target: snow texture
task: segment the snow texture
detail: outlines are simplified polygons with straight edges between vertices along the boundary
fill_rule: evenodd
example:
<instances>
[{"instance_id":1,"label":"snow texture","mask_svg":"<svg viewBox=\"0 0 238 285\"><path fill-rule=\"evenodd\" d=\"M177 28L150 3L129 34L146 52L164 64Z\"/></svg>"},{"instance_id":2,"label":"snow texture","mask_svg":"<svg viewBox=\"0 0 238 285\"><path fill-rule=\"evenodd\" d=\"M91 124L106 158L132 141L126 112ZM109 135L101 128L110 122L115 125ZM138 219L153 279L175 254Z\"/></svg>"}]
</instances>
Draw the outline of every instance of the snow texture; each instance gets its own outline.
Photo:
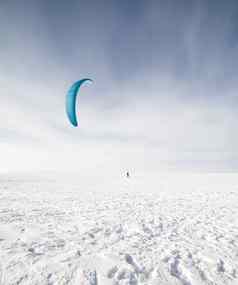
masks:
<instances>
[{"instance_id":1,"label":"snow texture","mask_svg":"<svg viewBox=\"0 0 238 285\"><path fill-rule=\"evenodd\" d=\"M31 285L37 284L42 285L70 284L85 285L190 285L207 284L211 285L238 284L238 174L224 174L192 176L188 174L182 178L169 176L152 175L147 177L114 178L109 181L77 178L70 184L67 180L24 177L1 176L0 181L0 285L24 284Z\"/></svg>"}]
</instances>

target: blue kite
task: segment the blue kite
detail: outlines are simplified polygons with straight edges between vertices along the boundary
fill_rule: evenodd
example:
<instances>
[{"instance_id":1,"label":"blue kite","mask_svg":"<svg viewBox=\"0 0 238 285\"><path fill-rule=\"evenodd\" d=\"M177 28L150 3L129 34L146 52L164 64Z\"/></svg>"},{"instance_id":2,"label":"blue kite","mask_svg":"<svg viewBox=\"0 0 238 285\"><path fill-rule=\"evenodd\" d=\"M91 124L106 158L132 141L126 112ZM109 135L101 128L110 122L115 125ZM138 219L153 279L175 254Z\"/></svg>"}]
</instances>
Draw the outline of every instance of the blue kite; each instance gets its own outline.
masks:
<instances>
[{"instance_id":1,"label":"blue kite","mask_svg":"<svg viewBox=\"0 0 238 285\"><path fill-rule=\"evenodd\" d=\"M69 120L72 125L76 127L78 126L78 124L76 112L76 101L79 89L80 89L81 85L88 81L91 81L92 83L92 80L88 78L85 78L74 83L70 88L66 96L66 112Z\"/></svg>"}]
</instances>

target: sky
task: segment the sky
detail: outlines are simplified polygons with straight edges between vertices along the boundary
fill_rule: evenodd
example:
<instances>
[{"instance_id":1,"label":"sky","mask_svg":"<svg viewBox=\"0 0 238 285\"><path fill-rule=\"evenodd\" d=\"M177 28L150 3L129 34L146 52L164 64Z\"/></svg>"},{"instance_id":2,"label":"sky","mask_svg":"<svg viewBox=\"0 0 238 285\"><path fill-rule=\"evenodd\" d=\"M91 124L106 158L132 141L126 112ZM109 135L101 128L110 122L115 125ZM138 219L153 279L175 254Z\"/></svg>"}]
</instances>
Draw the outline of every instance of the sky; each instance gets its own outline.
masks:
<instances>
[{"instance_id":1,"label":"sky","mask_svg":"<svg viewBox=\"0 0 238 285\"><path fill-rule=\"evenodd\" d=\"M221 171L237 171L238 167L238 88L237 80L238 62L238 2L234 0L224 1L195 0L167 1L137 1L44 0L0 0L0 166L0 172L47 170L80 171L139 171L177 170L214 172ZM82 86L76 107L79 118L79 127L75 128L70 125L65 113L65 96L72 82L88 76L95 82Z\"/></svg>"}]
</instances>

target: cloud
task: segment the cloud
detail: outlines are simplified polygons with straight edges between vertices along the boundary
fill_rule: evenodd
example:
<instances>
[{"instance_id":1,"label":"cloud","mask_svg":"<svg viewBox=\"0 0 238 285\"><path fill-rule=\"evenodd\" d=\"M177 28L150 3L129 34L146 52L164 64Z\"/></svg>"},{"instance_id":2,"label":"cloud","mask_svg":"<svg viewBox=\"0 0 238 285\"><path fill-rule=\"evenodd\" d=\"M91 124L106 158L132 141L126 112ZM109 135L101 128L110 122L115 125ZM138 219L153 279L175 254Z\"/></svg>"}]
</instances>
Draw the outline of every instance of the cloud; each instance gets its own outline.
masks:
<instances>
[{"instance_id":1,"label":"cloud","mask_svg":"<svg viewBox=\"0 0 238 285\"><path fill-rule=\"evenodd\" d=\"M236 34L238 5L234 0L228 4L223 1L182 1L176 2L152 1L148 3L139 0L137 5L132 5L127 1L102 1L93 4L89 1L71 1L70 5L64 2L54 1L26 1L24 5L18 1L2 1L0 5L0 31L4 36L4 40L0 47L0 115L0 138L2 162L2 168L13 169L51 168L72 169L122 168L127 167L146 169L161 169L165 168L232 171L236 169L237 145L238 137L236 133L238 104L236 75L238 70L237 61L237 38ZM93 85L83 87L78 100L80 128L76 129L70 126L65 115L64 104L65 94L73 81L88 76L94 79Z\"/></svg>"}]
</instances>

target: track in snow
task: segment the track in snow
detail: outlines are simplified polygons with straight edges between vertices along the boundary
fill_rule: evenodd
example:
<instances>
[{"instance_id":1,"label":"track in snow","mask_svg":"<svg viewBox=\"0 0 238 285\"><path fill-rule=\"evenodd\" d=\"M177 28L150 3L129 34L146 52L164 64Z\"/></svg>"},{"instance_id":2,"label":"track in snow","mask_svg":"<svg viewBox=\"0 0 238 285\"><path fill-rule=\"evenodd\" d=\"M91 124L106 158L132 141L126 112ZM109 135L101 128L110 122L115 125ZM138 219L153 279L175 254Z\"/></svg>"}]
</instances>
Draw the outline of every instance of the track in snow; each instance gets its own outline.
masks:
<instances>
[{"instance_id":1,"label":"track in snow","mask_svg":"<svg viewBox=\"0 0 238 285\"><path fill-rule=\"evenodd\" d=\"M93 285L126 284L130 285L143 284L151 285L162 284L181 284L185 285L202 284L238 284L238 191L236 177L233 184L225 183L219 186L209 182L205 187L181 189L181 185L176 185L177 189L170 189L165 187L167 180L161 181L156 187L155 181L139 179L124 180L119 179L107 184L99 182L85 188L88 184L84 181L82 186L79 181L72 184L42 179L12 179L4 177L0 180L0 279L3 285L18 284L76 284ZM93 190L104 187L104 194ZM215 180L221 176L213 176ZM155 189L151 192L152 184Z\"/></svg>"}]
</instances>

